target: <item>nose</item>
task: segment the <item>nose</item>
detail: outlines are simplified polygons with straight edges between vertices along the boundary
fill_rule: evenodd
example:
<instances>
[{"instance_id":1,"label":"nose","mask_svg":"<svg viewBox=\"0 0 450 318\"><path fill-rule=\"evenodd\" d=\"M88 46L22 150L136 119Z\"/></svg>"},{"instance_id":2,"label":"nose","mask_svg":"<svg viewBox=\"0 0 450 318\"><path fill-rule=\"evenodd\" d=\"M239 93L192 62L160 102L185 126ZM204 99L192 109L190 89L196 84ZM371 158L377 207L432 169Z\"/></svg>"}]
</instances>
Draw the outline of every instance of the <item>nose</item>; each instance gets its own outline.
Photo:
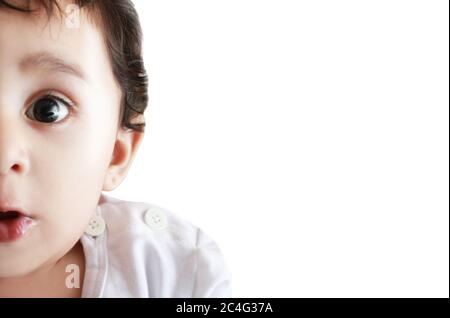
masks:
<instances>
[{"instance_id":1,"label":"nose","mask_svg":"<svg viewBox=\"0 0 450 318\"><path fill-rule=\"evenodd\" d=\"M12 118L8 118L0 108L0 178L12 173L15 174L24 174L28 168L28 162L26 158L26 154L22 137L20 136L17 124Z\"/></svg>"}]
</instances>

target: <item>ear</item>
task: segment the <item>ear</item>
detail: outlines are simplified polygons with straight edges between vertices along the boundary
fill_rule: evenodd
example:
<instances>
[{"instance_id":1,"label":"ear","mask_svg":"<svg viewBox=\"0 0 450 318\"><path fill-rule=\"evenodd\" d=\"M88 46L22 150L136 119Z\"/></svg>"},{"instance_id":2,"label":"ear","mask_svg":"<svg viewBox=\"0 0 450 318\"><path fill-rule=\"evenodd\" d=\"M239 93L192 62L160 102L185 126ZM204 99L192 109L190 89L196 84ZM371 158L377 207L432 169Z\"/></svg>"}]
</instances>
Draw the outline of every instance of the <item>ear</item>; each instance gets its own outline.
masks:
<instances>
[{"instance_id":1,"label":"ear","mask_svg":"<svg viewBox=\"0 0 450 318\"><path fill-rule=\"evenodd\" d=\"M136 155L138 149L144 137L144 132L126 131L121 128L118 131L116 141L114 147L112 158L105 177L103 188L104 191L111 191L117 188L125 178L132 163Z\"/></svg>"}]
</instances>

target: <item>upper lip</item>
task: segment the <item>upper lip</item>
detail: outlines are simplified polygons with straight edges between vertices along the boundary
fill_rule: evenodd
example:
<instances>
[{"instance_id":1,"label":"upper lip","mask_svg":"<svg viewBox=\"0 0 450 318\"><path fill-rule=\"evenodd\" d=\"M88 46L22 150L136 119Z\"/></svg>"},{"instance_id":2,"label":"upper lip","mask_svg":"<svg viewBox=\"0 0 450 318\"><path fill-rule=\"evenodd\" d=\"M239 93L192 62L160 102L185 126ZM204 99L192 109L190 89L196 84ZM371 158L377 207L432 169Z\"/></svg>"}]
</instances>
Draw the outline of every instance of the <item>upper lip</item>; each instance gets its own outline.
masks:
<instances>
[{"instance_id":1,"label":"upper lip","mask_svg":"<svg viewBox=\"0 0 450 318\"><path fill-rule=\"evenodd\" d=\"M30 217L30 215L22 208L18 205L6 204L0 204L0 213L6 212L15 211L23 215Z\"/></svg>"}]
</instances>

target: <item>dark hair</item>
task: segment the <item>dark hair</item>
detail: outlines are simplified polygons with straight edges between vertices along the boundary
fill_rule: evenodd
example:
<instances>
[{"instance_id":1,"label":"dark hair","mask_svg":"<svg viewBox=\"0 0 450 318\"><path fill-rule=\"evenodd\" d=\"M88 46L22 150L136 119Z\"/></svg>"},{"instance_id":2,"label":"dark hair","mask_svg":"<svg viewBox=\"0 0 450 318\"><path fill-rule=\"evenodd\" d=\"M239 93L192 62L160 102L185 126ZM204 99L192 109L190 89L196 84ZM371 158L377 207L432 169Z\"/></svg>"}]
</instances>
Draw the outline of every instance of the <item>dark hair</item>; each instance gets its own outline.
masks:
<instances>
[{"instance_id":1,"label":"dark hair","mask_svg":"<svg viewBox=\"0 0 450 318\"><path fill-rule=\"evenodd\" d=\"M145 128L144 113L148 103L148 78L142 58L142 31L136 10L131 0L72 0L79 8L86 8L90 16L102 30L112 67L113 73L121 88L122 92L119 123L122 128L143 132ZM30 5L33 0L22 0L20 5L16 1L0 0L0 6L27 13L34 12ZM39 8L44 8L49 19L52 15L55 7L58 8L59 14L63 12L57 0L35 0ZM135 118L140 118L140 122L133 122Z\"/></svg>"}]
</instances>

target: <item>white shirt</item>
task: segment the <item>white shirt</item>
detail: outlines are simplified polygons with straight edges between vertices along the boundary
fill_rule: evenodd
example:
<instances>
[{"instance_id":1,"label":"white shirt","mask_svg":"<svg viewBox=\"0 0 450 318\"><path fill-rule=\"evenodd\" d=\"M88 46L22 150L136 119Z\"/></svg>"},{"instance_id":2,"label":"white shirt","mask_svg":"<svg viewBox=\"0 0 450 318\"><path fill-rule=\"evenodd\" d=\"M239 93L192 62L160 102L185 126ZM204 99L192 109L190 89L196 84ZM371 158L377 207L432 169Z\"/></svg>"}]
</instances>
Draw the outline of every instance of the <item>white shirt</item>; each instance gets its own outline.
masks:
<instances>
[{"instance_id":1,"label":"white shirt","mask_svg":"<svg viewBox=\"0 0 450 318\"><path fill-rule=\"evenodd\" d=\"M85 275L83 284L82 297L88 298L99 297L231 297L231 274L217 244L200 229L166 209L149 203L126 201L102 194L96 212L105 222L106 226L104 230L97 228L99 233L89 235L85 233L81 239L85 256Z\"/></svg>"}]
</instances>

